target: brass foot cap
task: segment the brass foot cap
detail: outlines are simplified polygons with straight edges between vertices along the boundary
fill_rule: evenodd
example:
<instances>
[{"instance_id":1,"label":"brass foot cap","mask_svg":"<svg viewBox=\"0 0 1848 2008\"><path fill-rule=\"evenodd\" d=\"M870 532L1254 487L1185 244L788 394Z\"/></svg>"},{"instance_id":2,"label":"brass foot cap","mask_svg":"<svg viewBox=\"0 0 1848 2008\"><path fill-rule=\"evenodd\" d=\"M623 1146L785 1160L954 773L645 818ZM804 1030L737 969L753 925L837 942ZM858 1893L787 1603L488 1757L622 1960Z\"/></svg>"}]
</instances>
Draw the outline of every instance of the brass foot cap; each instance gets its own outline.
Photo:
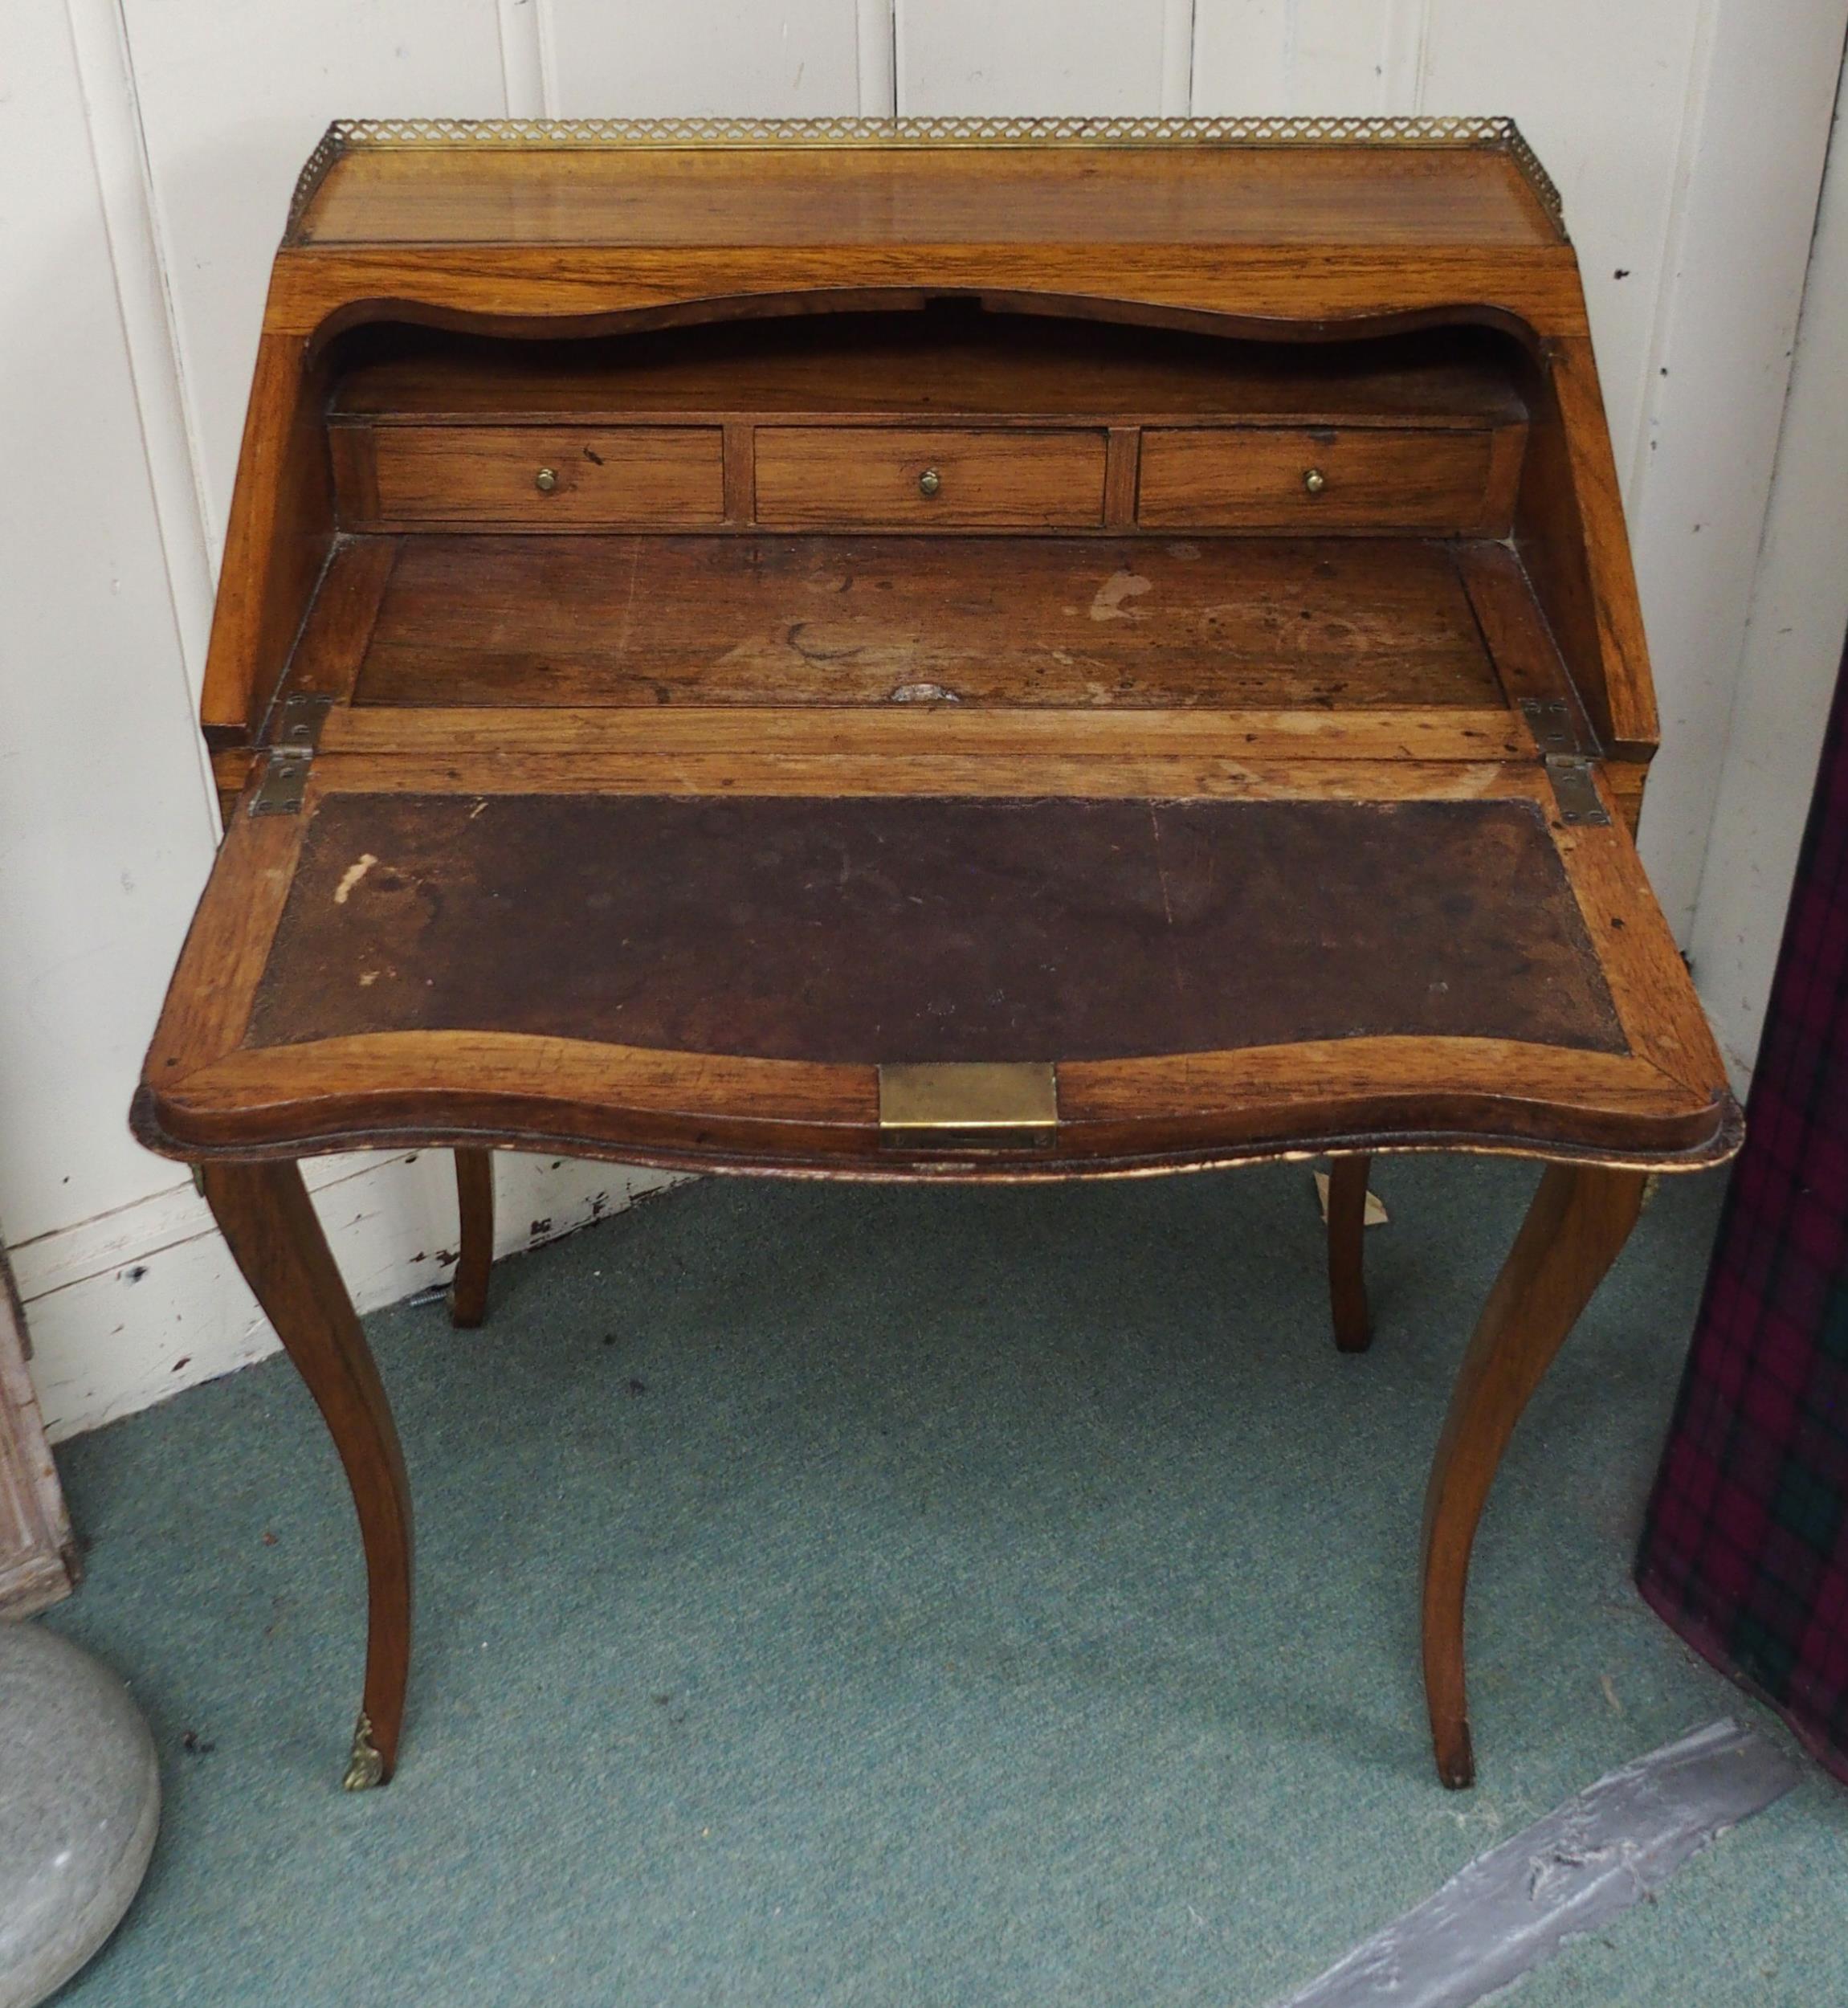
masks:
<instances>
[{"instance_id":1,"label":"brass foot cap","mask_svg":"<svg viewBox=\"0 0 1848 2008\"><path fill-rule=\"evenodd\" d=\"M385 1780L384 1761L372 1741L372 1726L368 1715L362 1710L357 1718L353 1737L349 1765L341 1782L344 1790L357 1791L379 1786Z\"/></svg>"}]
</instances>

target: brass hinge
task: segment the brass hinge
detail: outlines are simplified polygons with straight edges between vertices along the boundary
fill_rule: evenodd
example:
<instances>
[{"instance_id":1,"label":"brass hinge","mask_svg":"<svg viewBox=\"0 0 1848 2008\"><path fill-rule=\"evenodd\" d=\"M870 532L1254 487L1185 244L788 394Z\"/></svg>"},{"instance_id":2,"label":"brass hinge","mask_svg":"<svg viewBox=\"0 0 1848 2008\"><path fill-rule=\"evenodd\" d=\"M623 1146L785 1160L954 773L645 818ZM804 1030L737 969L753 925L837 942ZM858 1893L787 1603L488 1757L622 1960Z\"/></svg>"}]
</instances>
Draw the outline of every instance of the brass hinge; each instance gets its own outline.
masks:
<instances>
[{"instance_id":1,"label":"brass hinge","mask_svg":"<svg viewBox=\"0 0 1848 2008\"><path fill-rule=\"evenodd\" d=\"M1569 826L1609 826L1610 818L1596 786L1593 762L1581 755L1548 754L1544 765L1552 785L1561 822Z\"/></svg>"},{"instance_id":2,"label":"brass hinge","mask_svg":"<svg viewBox=\"0 0 1848 2008\"><path fill-rule=\"evenodd\" d=\"M883 1065L879 1067L880 1140L882 1148L957 1154L1050 1149L1055 1140L1058 1119L1055 1069L1050 1063L951 1063Z\"/></svg>"},{"instance_id":3,"label":"brass hinge","mask_svg":"<svg viewBox=\"0 0 1848 2008\"><path fill-rule=\"evenodd\" d=\"M1520 701L1520 709L1542 756L1557 753L1573 754L1580 751L1569 707L1563 700L1528 699Z\"/></svg>"},{"instance_id":4,"label":"brass hinge","mask_svg":"<svg viewBox=\"0 0 1848 2008\"><path fill-rule=\"evenodd\" d=\"M284 700L274 715L275 730L263 753L265 764L248 812L254 816L299 813L303 806L306 785L324 720L332 701L330 696L296 693Z\"/></svg>"}]
</instances>

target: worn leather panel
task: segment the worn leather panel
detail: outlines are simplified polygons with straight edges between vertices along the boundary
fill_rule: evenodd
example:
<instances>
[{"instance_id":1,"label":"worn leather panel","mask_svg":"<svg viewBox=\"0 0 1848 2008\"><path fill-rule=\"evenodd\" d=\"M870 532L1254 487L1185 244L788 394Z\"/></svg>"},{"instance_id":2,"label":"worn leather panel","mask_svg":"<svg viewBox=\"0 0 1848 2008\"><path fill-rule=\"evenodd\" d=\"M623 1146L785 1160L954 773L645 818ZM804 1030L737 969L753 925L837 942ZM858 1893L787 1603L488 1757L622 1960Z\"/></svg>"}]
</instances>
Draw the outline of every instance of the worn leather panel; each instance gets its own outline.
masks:
<instances>
[{"instance_id":1,"label":"worn leather panel","mask_svg":"<svg viewBox=\"0 0 1848 2008\"><path fill-rule=\"evenodd\" d=\"M247 1035L259 1047L380 1031L469 1029L547 1035L668 1049L834 1062L1106 1059L1377 1035L1477 1035L1611 1052L1626 1048L1597 961L1539 809L1523 801L1405 802L335 795L315 814Z\"/></svg>"}]
</instances>

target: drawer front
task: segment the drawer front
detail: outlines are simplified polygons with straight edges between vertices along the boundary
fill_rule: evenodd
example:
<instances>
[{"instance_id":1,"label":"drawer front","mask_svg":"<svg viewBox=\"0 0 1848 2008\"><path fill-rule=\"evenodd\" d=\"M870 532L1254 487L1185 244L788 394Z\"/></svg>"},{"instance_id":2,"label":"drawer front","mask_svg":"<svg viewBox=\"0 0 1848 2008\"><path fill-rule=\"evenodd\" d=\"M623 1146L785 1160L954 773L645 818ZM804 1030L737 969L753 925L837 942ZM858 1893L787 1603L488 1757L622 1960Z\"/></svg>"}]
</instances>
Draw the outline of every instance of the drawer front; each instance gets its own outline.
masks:
<instances>
[{"instance_id":1,"label":"drawer front","mask_svg":"<svg viewBox=\"0 0 1848 2008\"><path fill-rule=\"evenodd\" d=\"M375 494L342 515L386 521L516 524L524 527L716 524L723 517L723 446L720 428L384 426L371 429ZM336 455L351 469L355 455Z\"/></svg>"},{"instance_id":2,"label":"drawer front","mask_svg":"<svg viewBox=\"0 0 1848 2008\"><path fill-rule=\"evenodd\" d=\"M1444 430L1241 428L1216 430L1151 429L1143 435L1138 489L1138 521L1151 527L1222 527L1242 529L1382 528L1478 534L1490 532L1492 435L1488 430Z\"/></svg>"},{"instance_id":3,"label":"drawer front","mask_svg":"<svg viewBox=\"0 0 1848 2008\"><path fill-rule=\"evenodd\" d=\"M774 426L756 431L756 512L758 521L779 526L901 526L1085 527L1102 522L1105 457L1104 432Z\"/></svg>"}]
</instances>

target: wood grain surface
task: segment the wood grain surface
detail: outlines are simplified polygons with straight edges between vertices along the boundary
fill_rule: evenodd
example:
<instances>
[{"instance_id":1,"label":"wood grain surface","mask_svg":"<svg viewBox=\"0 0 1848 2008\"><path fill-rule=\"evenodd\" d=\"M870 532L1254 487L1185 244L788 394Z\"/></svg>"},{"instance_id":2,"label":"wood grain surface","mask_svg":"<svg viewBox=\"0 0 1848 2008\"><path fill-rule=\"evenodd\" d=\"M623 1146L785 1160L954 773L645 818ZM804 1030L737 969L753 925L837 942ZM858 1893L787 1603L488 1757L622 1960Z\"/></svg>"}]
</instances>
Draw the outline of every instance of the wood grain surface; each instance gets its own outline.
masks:
<instances>
[{"instance_id":1,"label":"wood grain surface","mask_svg":"<svg viewBox=\"0 0 1848 2008\"><path fill-rule=\"evenodd\" d=\"M1334 243L1403 248L1456 244L1499 250L1551 249L1560 239L1511 155L1498 150L1414 146L1063 148L1039 151L976 147L633 149L470 148L466 143L444 148L359 149L337 161L316 194L299 234L304 244L585 244L658 247L1012 243L1305 245Z\"/></svg>"},{"instance_id":2,"label":"wood grain surface","mask_svg":"<svg viewBox=\"0 0 1848 2008\"><path fill-rule=\"evenodd\" d=\"M328 411L337 419L385 425L528 421L536 414L587 423L642 418L667 422L736 416L825 416L830 424L965 417L1004 425L1059 418L1106 422L1150 414L1208 424L1276 418L1308 423L1479 427L1524 423L1519 341L1492 329L1463 326L1349 344L1226 340L1188 330L984 308L974 302L942 300L908 312L818 312L610 337L512 342L461 331L390 322L365 324L340 339Z\"/></svg>"},{"instance_id":3,"label":"wood grain surface","mask_svg":"<svg viewBox=\"0 0 1848 2008\"><path fill-rule=\"evenodd\" d=\"M1137 517L1149 527L1321 529L1364 528L1473 537L1493 536L1503 529L1513 500L1491 491L1492 435L1486 431L1250 427L1234 430L1149 428L1142 438Z\"/></svg>"},{"instance_id":4,"label":"wood grain surface","mask_svg":"<svg viewBox=\"0 0 1848 2008\"><path fill-rule=\"evenodd\" d=\"M413 1526L408 1479L386 1394L298 1167L291 1164L212 1164L202 1172L206 1196L232 1255L323 1414L345 1468L360 1526L366 1561L368 1626L361 1718L377 1769L348 1773L350 1785L388 1782L395 1765L407 1686L412 1621Z\"/></svg>"},{"instance_id":5,"label":"wood grain surface","mask_svg":"<svg viewBox=\"0 0 1848 2008\"><path fill-rule=\"evenodd\" d=\"M487 1150L464 1149L454 1153L458 1199L459 1226L457 1264L447 1298L451 1323L461 1330L478 1328L484 1320L494 1253L495 1197L492 1153Z\"/></svg>"},{"instance_id":6,"label":"wood grain surface","mask_svg":"<svg viewBox=\"0 0 1848 2008\"><path fill-rule=\"evenodd\" d=\"M1365 1276L1364 1235L1371 1159L1365 1155L1339 1155L1331 1159L1325 1200L1327 1247L1332 1318L1336 1348L1344 1353L1363 1353L1371 1346L1372 1333Z\"/></svg>"},{"instance_id":7,"label":"wood grain surface","mask_svg":"<svg viewBox=\"0 0 1848 2008\"><path fill-rule=\"evenodd\" d=\"M1103 522L1106 438L1102 430L950 430L924 427L866 429L776 426L758 427L755 439L755 494L757 520L771 526L862 527L907 523L932 529L953 524L1029 528L1096 527Z\"/></svg>"},{"instance_id":8,"label":"wood grain surface","mask_svg":"<svg viewBox=\"0 0 1848 2008\"><path fill-rule=\"evenodd\" d=\"M1439 1778L1454 1790L1475 1782L1475 1763L1465 1687L1464 1610L1468 1569L1475 1529L1504 1449L1528 1401L1631 1231L1641 1207L1645 1180L1638 1172L1556 1164L1547 1168L1511 1252L1497 1279L1466 1351L1430 1470L1422 1535L1423 1657L1427 1701Z\"/></svg>"},{"instance_id":9,"label":"wood grain surface","mask_svg":"<svg viewBox=\"0 0 1848 2008\"><path fill-rule=\"evenodd\" d=\"M915 701L1064 707L1471 707L1500 704L1503 694L1451 555L1442 544L1411 540L903 539L738 537L407 539L386 590L354 694L360 705L506 706L883 704Z\"/></svg>"},{"instance_id":10,"label":"wood grain surface","mask_svg":"<svg viewBox=\"0 0 1848 2008\"><path fill-rule=\"evenodd\" d=\"M516 426L381 428L369 436L369 466L361 462L341 499L343 521L349 528L484 520L536 527L594 524L675 526L719 523L724 516L723 436L718 426L599 428L525 426Z\"/></svg>"}]
</instances>

